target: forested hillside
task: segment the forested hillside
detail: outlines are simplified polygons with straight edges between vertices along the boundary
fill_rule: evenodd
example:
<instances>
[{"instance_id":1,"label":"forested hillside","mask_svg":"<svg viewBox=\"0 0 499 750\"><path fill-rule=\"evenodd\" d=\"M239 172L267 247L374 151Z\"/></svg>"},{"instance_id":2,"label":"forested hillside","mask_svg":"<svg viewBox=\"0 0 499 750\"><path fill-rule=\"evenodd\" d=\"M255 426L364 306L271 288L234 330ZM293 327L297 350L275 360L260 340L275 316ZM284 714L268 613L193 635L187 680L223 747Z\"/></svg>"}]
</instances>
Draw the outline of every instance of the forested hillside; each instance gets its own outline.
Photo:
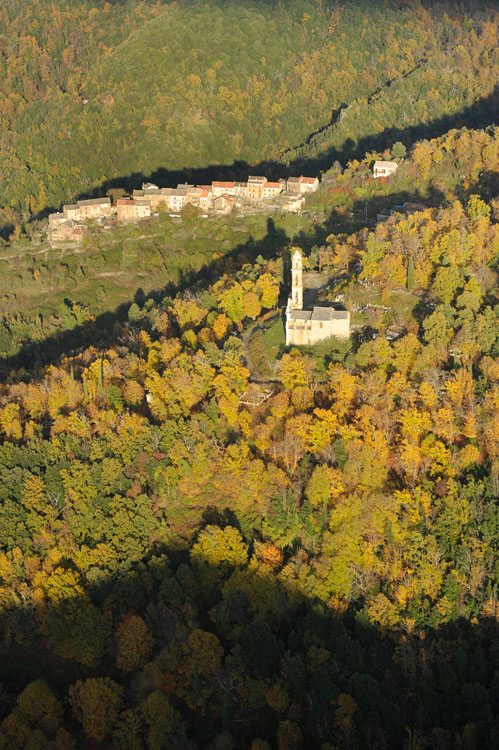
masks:
<instances>
[{"instance_id":1,"label":"forested hillside","mask_svg":"<svg viewBox=\"0 0 499 750\"><path fill-rule=\"evenodd\" d=\"M494 748L499 740L498 520L499 478L499 201L470 192L483 178L489 190L499 170L497 134L463 130L415 146L404 177L423 187L433 175L468 174L461 201L439 182L448 206L390 218L370 230L334 233L306 261L327 267L330 280L322 295L344 295L356 328L349 342L326 341L309 349L281 351L272 380L254 384L244 361L242 333L289 289L289 245L277 244L267 257L248 257L246 247L219 262L194 288L132 304L106 347L84 346L33 377L26 370L0 388L0 458L1 748L197 748L250 750ZM368 160L354 163L337 180L360 179ZM99 332L87 309L86 331L97 341Z\"/></svg>"},{"instance_id":2,"label":"forested hillside","mask_svg":"<svg viewBox=\"0 0 499 750\"><path fill-rule=\"evenodd\" d=\"M499 137L496 125L499 15L495 3L285 1L281 2L10 0L0 3L0 306L0 750L494 750L499 743ZM307 198L302 215L198 217L195 209L105 231L90 221L82 246L50 248L43 234L43 211L80 194L133 188L150 176L161 182L249 173L249 165L268 174L329 172L325 185ZM285 347L282 310L290 288L290 258L295 246L302 248L307 280L305 305L343 304L351 313L351 337L299 348ZM398 169L389 179L373 180L372 163L378 157L398 159Z\"/></svg>"},{"instance_id":3,"label":"forested hillside","mask_svg":"<svg viewBox=\"0 0 499 750\"><path fill-rule=\"evenodd\" d=\"M233 161L290 163L298 170L303 159L313 159L308 168L327 167L338 156L361 155L373 145L381 149L396 140L414 141L414 127L419 136L437 134L456 124L483 124L491 118L498 71L498 30L496 5L484 3L412 3L408 8L390 0L374 4L359 0L346 4L297 0L285 3L251 2L247 3L183 0L171 4L130 0L116 4L69 0L55 4L42 0L33 3L3 3L0 12L0 115L0 206L6 232L22 220L60 202L115 185L138 186L143 175L169 180L169 171L221 165L223 174L239 172ZM491 96L486 106L478 100Z\"/></svg>"}]
</instances>

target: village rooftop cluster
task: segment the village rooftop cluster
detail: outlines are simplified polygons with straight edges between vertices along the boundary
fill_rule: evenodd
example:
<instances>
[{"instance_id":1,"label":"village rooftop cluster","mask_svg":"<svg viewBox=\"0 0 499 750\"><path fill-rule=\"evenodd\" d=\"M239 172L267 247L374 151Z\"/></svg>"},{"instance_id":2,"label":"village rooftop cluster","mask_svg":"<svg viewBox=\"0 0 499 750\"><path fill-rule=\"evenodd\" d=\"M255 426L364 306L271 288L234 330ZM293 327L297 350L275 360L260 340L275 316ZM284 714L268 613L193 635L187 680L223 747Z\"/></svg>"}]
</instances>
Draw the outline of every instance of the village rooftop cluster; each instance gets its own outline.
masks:
<instances>
[{"instance_id":1,"label":"village rooftop cluster","mask_svg":"<svg viewBox=\"0 0 499 750\"><path fill-rule=\"evenodd\" d=\"M275 182L269 181L263 176L249 176L247 182L227 181L214 181L209 185L198 185L180 184L175 188L162 188L150 183L143 184L142 189L133 191L133 196L120 198L113 204L110 197L81 200L74 204L64 205L62 211L49 215L48 235L50 243L65 242L82 242L88 220L130 222L146 219L162 210L175 217L188 205L193 206L205 214L223 215L231 213L235 207L252 209L259 203L274 204L276 209L292 212L298 212L303 204L305 194L317 191L320 180L316 177L292 177Z\"/></svg>"}]
</instances>

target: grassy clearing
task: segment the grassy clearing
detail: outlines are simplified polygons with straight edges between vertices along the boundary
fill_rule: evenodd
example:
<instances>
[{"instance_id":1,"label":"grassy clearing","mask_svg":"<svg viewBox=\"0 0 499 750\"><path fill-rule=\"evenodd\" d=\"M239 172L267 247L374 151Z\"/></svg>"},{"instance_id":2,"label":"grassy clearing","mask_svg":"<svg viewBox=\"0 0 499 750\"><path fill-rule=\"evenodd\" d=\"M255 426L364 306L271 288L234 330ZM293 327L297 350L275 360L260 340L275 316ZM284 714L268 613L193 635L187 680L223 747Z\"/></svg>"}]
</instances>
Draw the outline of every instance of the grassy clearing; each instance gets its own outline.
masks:
<instances>
[{"instance_id":1,"label":"grassy clearing","mask_svg":"<svg viewBox=\"0 0 499 750\"><path fill-rule=\"evenodd\" d=\"M279 316L276 321L268 328L263 331L261 336L267 359L269 368L272 368L276 361L281 348L281 347L285 345L285 328L283 319Z\"/></svg>"},{"instance_id":2,"label":"grassy clearing","mask_svg":"<svg viewBox=\"0 0 499 750\"><path fill-rule=\"evenodd\" d=\"M67 307L65 300L87 306L94 315L116 310L119 306L131 303L138 289L147 295L186 282L191 274L202 275L206 268L206 281L220 272L219 259L230 254L234 260L250 260L257 255L275 254L298 238L313 240L312 222L308 217L281 215L270 220L265 216L198 219L190 216L174 223L168 216L160 216L133 226L118 226L109 231L91 230L81 246L66 248L50 248L46 241L37 236L31 244L23 236L22 241L0 251L0 321L4 320L10 335L10 350L5 354L15 354L26 338L38 340L64 329L66 325L63 314Z\"/></svg>"},{"instance_id":3,"label":"grassy clearing","mask_svg":"<svg viewBox=\"0 0 499 750\"><path fill-rule=\"evenodd\" d=\"M272 374L269 361L264 343L262 331L258 330L252 337L249 346L249 352L253 363L262 377L270 377Z\"/></svg>"}]
</instances>

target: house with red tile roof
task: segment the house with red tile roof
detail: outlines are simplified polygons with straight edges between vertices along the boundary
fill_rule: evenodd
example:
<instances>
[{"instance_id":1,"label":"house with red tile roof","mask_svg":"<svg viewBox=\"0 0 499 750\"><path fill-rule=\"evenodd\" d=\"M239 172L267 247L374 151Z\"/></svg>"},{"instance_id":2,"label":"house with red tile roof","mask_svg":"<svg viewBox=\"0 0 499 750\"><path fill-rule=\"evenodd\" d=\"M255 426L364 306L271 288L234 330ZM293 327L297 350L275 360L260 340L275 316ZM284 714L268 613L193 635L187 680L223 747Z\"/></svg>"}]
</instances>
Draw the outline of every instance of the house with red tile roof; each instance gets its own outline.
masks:
<instances>
[{"instance_id":1,"label":"house with red tile roof","mask_svg":"<svg viewBox=\"0 0 499 750\"><path fill-rule=\"evenodd\" d=\"M235 203L234 198L227 194L225 194L215 198L213 202L213 206L218 214L226 214L231 212L233 208Z\"/></svg>"},{"instance_id":2,"label":"house with red tile roof","mask_svg":"<svg viewBox=\"0 0 499 750\"><path fill-rule=\"evenodd\" d=\"M234 181L212 181L212 188L213 196L216 197L221 196L225 194L230 195L235 195L236 191Z\"/></svg>"},{"instance_id":3,"label":"house with red tile roof","mask_svg":"<svg viewBox=\"0 0 499 750\"><path fill-rule=\"evenodd\" d=\"M135 199L125 198L118 199L117 204L117 217L119 221L132 221L150 217L151 213L151 201L146 198L141 198L139 197Z\"/></svg>"},{"instance_id":4,"label":"house with red tile roof","mask_svg":"<svg viewBox=\"0 0 499 750\"><path fill-rule=\"evenodd\" d=\"M316 191L319 187L319 179L316 177L309 177L301 176L300 181L300 191L302 194L305 193L312 192Z\"/></svg>"},{"instance_id":5,"label":"house with red tile roof","mask_svg":"<svg viewBox=\"0 0 499 750\"><path fill-rule=\"evenodd\" d=\"M283 190L283 184L280 182L270 182L268 181L263 184L262 189L262 198L272 198L280 194Z\"/></svg>"}]
</instances>

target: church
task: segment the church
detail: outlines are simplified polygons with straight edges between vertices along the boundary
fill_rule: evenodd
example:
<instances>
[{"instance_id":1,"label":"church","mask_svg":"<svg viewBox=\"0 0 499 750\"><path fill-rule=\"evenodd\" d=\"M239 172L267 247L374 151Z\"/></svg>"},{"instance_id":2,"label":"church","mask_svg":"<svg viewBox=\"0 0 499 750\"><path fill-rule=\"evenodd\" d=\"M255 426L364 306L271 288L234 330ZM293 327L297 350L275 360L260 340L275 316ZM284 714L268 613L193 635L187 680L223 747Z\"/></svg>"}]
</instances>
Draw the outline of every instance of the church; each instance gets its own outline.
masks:
<instances>
[{"instance_id":1,"label":"church","mask_svg":"<svg viewBox=\"0 0 499 750\"><path fill-rule=\"evenodd\" d=\"M348 338L350 334L350 313L345 310L339 310L329 307L314 307L311 311L303 310L303 264L301 252L297 248L292 257L292 287L286 310L286 345L311 345L332 336L343 338Z\"/></svg>"}]
</instances>

